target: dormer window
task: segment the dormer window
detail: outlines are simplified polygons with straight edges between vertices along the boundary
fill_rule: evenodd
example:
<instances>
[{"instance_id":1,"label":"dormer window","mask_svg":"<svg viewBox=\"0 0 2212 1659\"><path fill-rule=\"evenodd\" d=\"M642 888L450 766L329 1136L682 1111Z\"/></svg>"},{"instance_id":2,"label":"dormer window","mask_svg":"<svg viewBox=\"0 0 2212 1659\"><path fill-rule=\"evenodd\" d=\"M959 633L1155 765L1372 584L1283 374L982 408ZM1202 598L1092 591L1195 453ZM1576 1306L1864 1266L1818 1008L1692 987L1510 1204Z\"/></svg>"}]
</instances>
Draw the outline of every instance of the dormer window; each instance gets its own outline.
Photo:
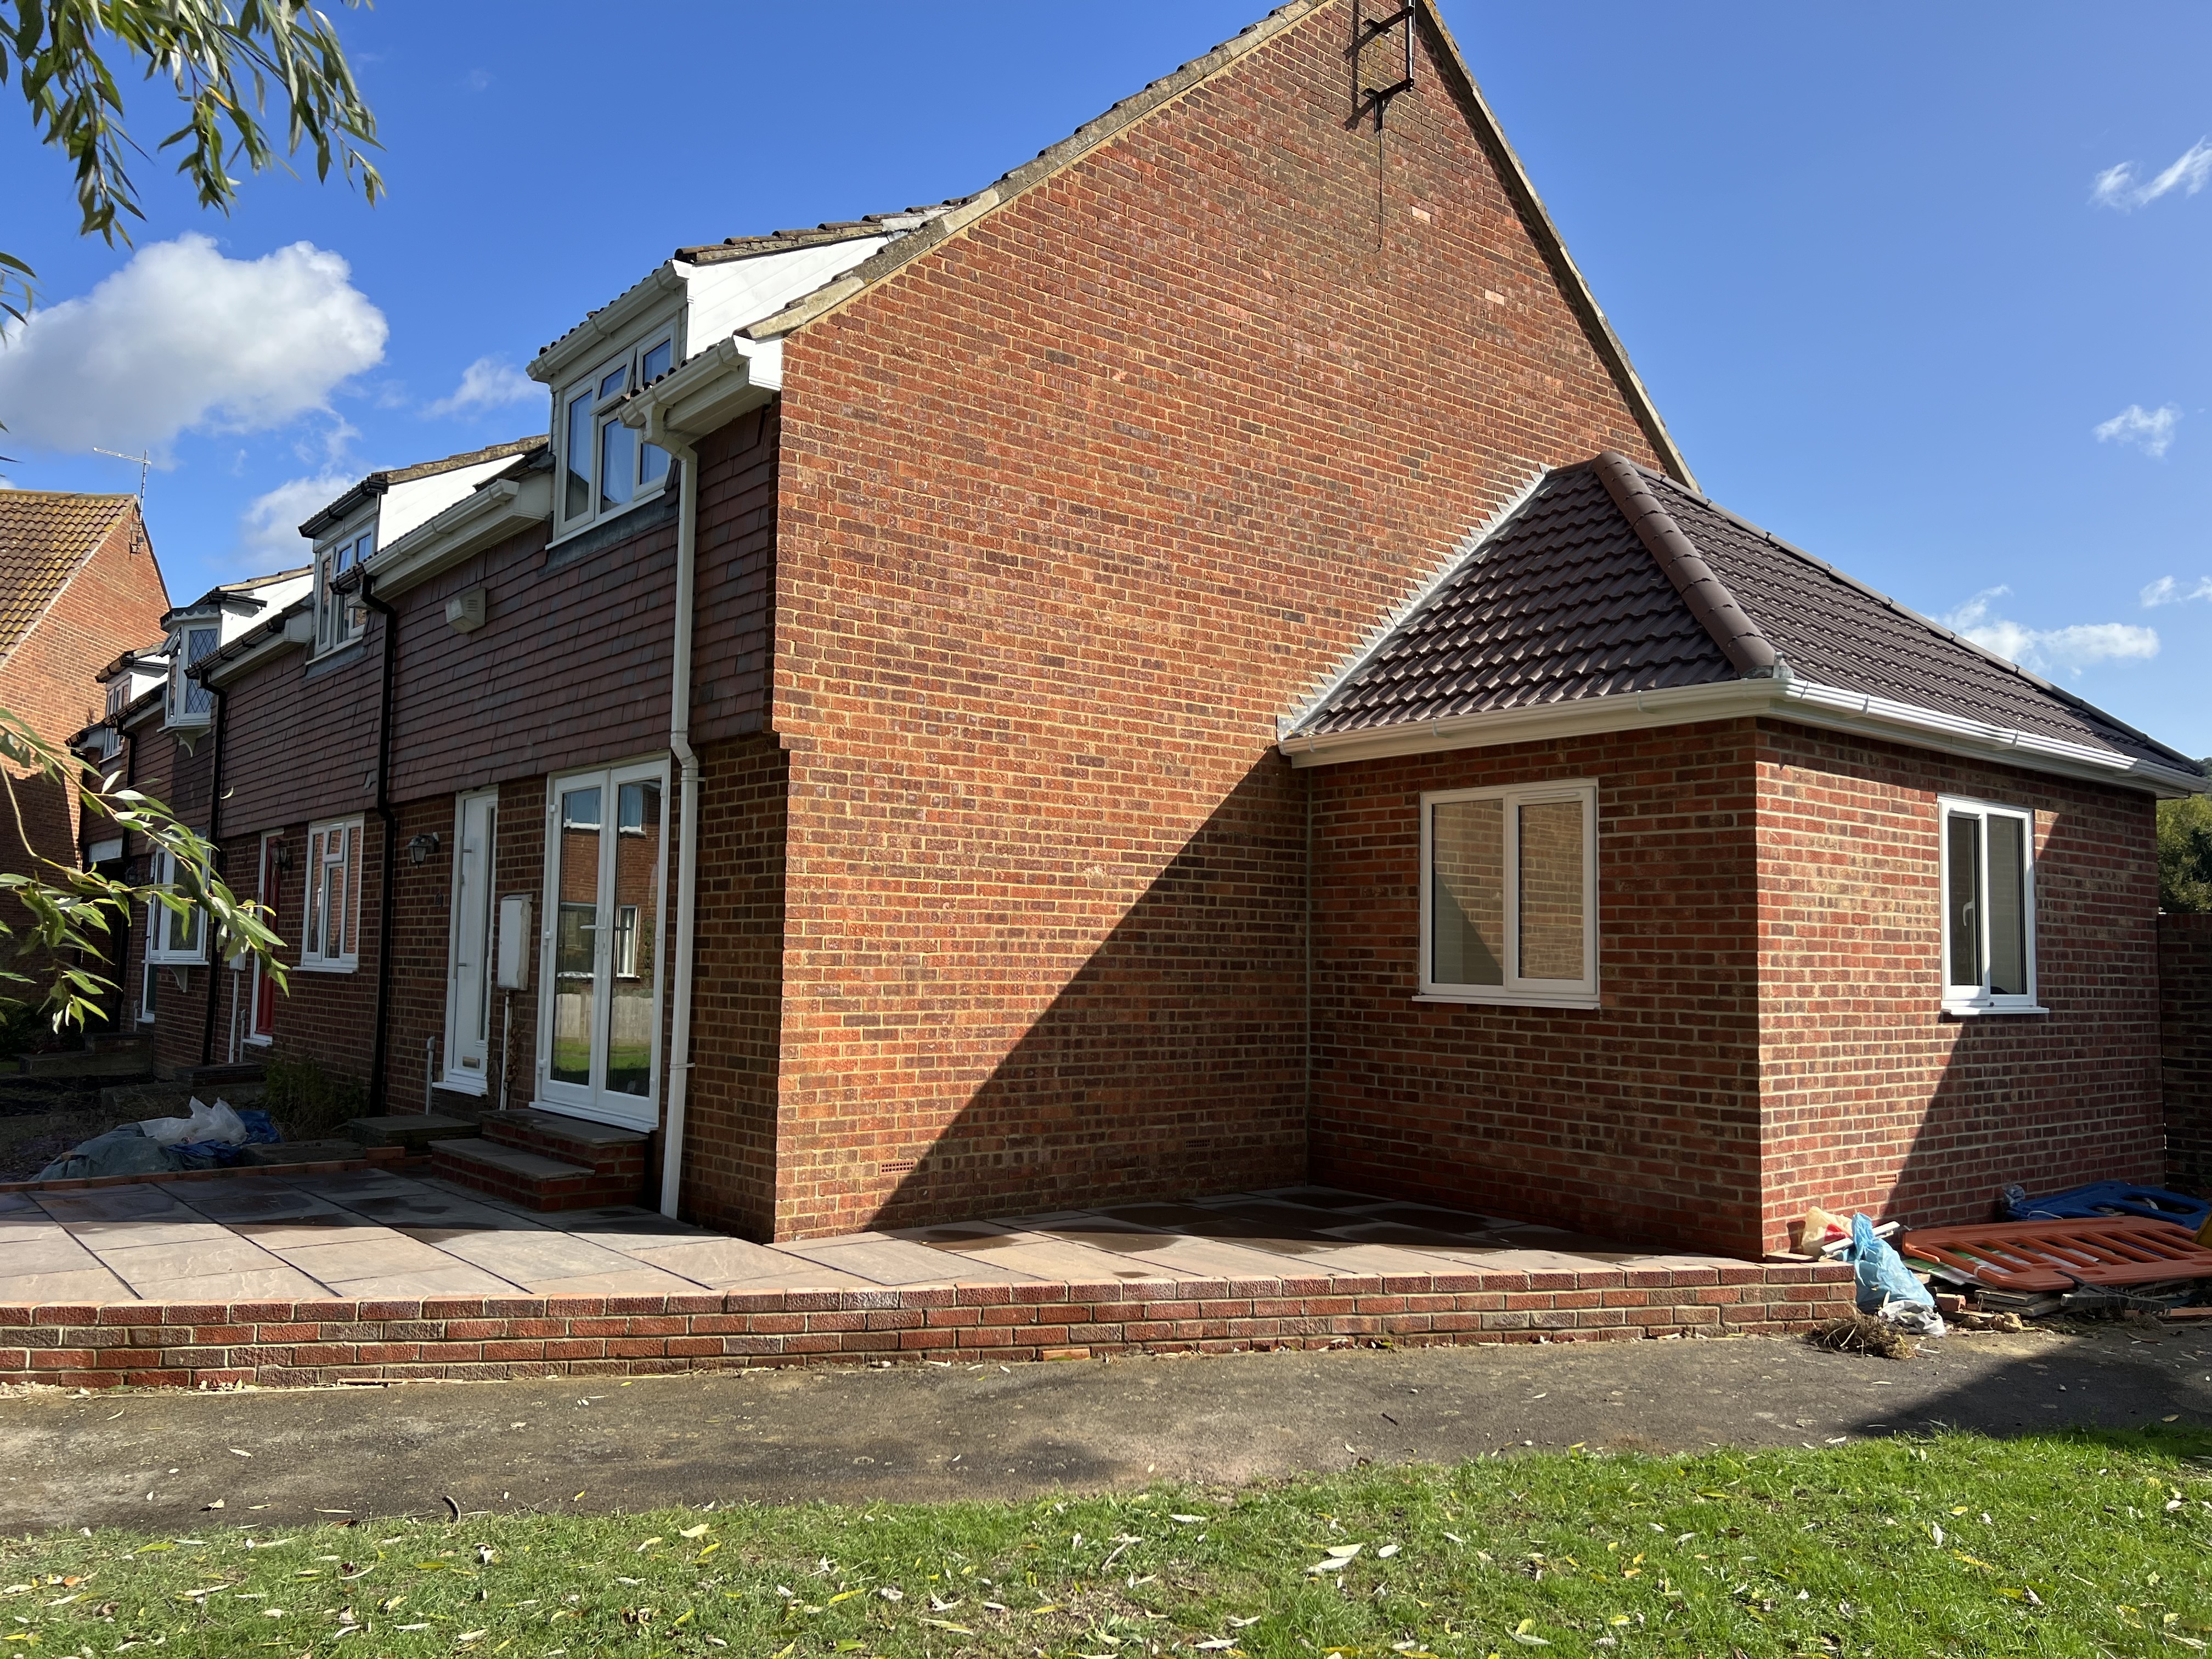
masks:
<instances>
[{"instance_id":1,"label":"dormer window","mask_svg":"<svg viewBox=\"0 0 2212 1659\"><path fill-rule=\"evenodd\" d=\"M211 716L213 692L187 675L185 670L214 653L220 645L220 623L210 617L204 623L187 623L169 641L171 661L167 702L167 724L173 726L206 724Z\"/></svg>"},{"instance_id":2,"label":"dormer window","mask_svg":"<svg viewBox=\"0 0 2212 1659\"><path fill-rule=\"evenodd\" d=\"M366 562L375 549L375 535L374 524L365 527L357 524L335 541L318 549L314 570L315 647L318 655L339 648L359 636L365 622L366 610L358 599L358 585L341 586L341 579Z\"/></svg>"},{"instance_id":3,"label":"dormer window","mask_svg":"<svg viewBox=\"0 0 2212 1659\"><path fill-rule=\"evenodd\" d=\"M555 441L559 473L559 510L563 533L616 514L658 493L668 476L671 459L664 449L641 441L637 432L618 418L623 398L667 373L674 364L674 324L654 329L628 349L603 362L565 388L556 406Z\"/></svg>"}]
</instances>

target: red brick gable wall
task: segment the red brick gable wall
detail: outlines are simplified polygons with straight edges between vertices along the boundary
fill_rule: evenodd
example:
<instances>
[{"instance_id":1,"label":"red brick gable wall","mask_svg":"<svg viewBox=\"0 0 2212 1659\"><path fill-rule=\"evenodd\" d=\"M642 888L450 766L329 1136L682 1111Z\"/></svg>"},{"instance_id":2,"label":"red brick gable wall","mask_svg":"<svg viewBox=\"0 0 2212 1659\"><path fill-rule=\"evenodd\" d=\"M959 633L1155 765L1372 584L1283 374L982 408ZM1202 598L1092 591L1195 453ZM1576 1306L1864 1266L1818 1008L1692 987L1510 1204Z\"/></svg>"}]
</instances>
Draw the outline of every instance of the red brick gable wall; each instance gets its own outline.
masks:
<instances>
[{"instance_id":1,"label":"red brick gable wall","mask_svg":"<svg viewBox=\"0 0 2212 1659\"><path fill-rule=\"evenodd\" d=\"M1318 767L1303 774L1313 787L1312 1177L1328 1183L1559 1224L1611 1237L1755 1254L1760 1176L1754 919L1754 735L1748 722L1735 721ZM1598 785L1599 1010L1547 1010L1419 1002L1419 798L1424 792L1590 778Z\"/></svg>"},{"instance_id":2,"label":"red brick gable wall","mask_svg":"<svg viewBox=\"0 0 2212 1659\"><path fill-rule=\"evenodd\" d=\"M1611 447L1654 459L1431 58L1392 108L1379 206L1375 134L1349 122L1342 6L1291 27L787 343L773 725L790 752L789 858L776 1231L786 1237L951 1212L1297 1178L1304 1172L1303 790L1272 750L1276 715L1287 712L1537 471Z\"/></svg>"},{"instance_id":3,"label":"red brick gable wall","mask_svg":"<svg viewBox=\"0 0 2212 1659\"><path fill-rule=\"evenodd\" d=\"M1988 1218L2000 1187L2015 1182L2037 1193L2101 1179L2159 1180L2162 1156L2154 804L2148 796L1773 721L1762 722L1758 760L1761 1065L1766 1135L1765 1245L1784 1248L1787 1225L1811 1204L1925 1224ZM2049 1016L1942 1018L1938 794L1997 801L2036 811L2038 986Z\"/></svg>"},{"instance_id":4,"label":"red brick gable wall","mask_svg":"<svg viewBox=\"0 0 2212 1659\"><path fill-rule=\"evenodd\" d=\"M120 515L0 668L0 706L26 720L41 736L58 744L100 715L106 690L93 676L125 651L155 643L161 637L161 618L168 607L166 588L136 507ZM41 787L23 793L21 801L33 845L45 856L73 864L76 805L72 796ZM0 867L23 871L28 864L11 814L0 815Z\"/></svg>"}]
</instances>

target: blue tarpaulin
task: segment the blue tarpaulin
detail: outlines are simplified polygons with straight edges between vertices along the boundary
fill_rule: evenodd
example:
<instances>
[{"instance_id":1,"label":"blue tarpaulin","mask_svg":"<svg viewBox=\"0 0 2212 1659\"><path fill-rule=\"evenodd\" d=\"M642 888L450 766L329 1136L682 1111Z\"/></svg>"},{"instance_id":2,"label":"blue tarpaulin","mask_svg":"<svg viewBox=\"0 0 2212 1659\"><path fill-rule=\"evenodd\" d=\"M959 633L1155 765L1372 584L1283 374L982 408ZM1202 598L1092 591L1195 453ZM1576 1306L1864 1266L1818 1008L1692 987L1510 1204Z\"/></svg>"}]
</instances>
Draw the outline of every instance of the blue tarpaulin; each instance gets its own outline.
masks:
<instances>
[{"instance_id":1,"label":"blue tarpaulin","mask_svg":"<svg viewBox=\"0 0 2212 1659\"><path fill-rule=\"evenodd\" d=\"M2046 1196L2031 1198L2017 1185L2005 1189L2006 1212L2008 1219L2021 1220L2093 1218L2099 1216L2124 1215L2169 1220L2196 1232L2203 1226L2212 1209L2206 1200L2168 1190L2122 1182L2106 1182L2090 1184Z\"/></svg>"}]
</instances>

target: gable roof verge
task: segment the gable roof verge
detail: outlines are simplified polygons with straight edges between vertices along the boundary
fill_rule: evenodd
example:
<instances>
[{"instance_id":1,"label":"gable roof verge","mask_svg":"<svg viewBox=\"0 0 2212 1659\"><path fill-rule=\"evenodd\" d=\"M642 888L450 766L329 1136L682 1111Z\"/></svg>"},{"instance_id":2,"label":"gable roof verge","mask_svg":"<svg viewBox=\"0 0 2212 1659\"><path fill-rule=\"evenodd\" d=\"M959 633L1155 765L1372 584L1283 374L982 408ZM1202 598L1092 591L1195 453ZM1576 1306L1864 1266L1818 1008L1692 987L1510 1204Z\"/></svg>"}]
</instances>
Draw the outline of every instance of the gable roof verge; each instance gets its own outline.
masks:
<instances>
[{"instance_id":1,"label":"gable roof verge","mask_svg":"<svg viewBox=\"0 0 2212 1659\"><path fill-rule=\"evenodd\" d=\"M1315 13L1337 6L1341 0L1291 0L1220 45L1109 109L974 196L955 203L927 223L898 238L846 275L738 332L753 340L781 339L838 310L898 270L1062 171L1140 120L1176 101ZM1429 0L1411 0L1479 141L1490 149L1509 193L1592 344L1669 474L1694 488L1693 477L1510 143L1451 34Z\"/></svg>"}]
</instances>

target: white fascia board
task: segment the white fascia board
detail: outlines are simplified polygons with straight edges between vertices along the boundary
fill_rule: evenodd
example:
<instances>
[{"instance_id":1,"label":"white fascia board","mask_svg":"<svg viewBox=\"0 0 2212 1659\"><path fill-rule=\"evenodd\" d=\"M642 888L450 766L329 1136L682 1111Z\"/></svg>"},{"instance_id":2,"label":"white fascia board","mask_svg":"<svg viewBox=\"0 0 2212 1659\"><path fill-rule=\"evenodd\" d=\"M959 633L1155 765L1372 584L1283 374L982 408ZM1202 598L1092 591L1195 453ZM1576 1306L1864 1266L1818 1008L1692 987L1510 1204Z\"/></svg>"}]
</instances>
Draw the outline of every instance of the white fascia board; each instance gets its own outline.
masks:
<instances>
[{"instance_id":1,"label":"white fascia board","mask_svg":"<svg viewBox=\"0 0 2212 1659\"><path fill-rule=\"evenodd\" d=\"M523 458L507 455L392 485L383 494L377 509L377 545L398 542L472 493L478 484Z\"/></svg>"},{"instance_id":2,"label":"white fascia board","mask_svg":"<svg viewBox=\"0 0 2212 1659\"><path fill-rule=\"evenodd\" d=\"M221 689L245 677L279 654L302 648L306 641L291 639L288 630L280 629L235 656L222 662L214 674L193 671L203 683Z\"/></svg>"},{"instance_id":3,"label":"white fascia board","mask_svg":"<svg viewBox=\"0 0 2212 1659\"><path fill-rule=\"evenodd\" d=\"M615 348L627 344L654 313L684 300L685 281L672 260L665 262L629 289L579 324L570 333L547 348L526 368L530 377L550 385L559 380L584 360L595 360Z\"/></svg>"},{"instance_id":4,"label":"white fascia board","mask_svg":"<svg viewBox=\"0 0 2212 1659\"><path fill-rule=\"evenodd\" d=\"M518 478L497 478L482 486L399 539L378 549L364 568L374 593L381 599L397 595L456 565L477 552L532 526L550 523L554 501L551 473L533 471Z\"/></svg>"},{"instance_id":5,"label":"white fascia board","mask_svg":"<svg viewBox=\"0 0 2212 1659\"><path fill-rule=\"evenodd\" d=\"M1779 677L1644 692L1625 693L1335 734L1291 734L1277 745L1294 767L1328 765L1375 758L1556 739L1761 714L2079 780L2140 790L2164 799L2212 792L2206 780L2106 750L2003 727L1814 683Z\"/></svg>"},{"instance_id":6,"label":"white fascia board","mask_svg":"<svg viewBox=\"0 0 2212 1659\"><path fill-rule=\"evenodd\" d=\"M252 590L251 598L258 603L251 611L241 615L227 606L220 612L220 643L227 645L265 620L270 612L283 610L313 589L312 571L293 577L262 584Z\"/></svg>"},{"instance_id":7,"label":"white fascia board","mask_svg":"<svg viewBox=\"0 0 2212 1659\"><path fill-rule=\"evenodd\" d=\"M688 290L687 350L691 356L778 312L864 263L890 242L888 235L874 235L705 264L677 266Z\"/></svg>"},{"instance_id":8,"label":"white fascia board","mask_svg":"<svg viewBox=\"0 0 2212 1659\"><path fill-rule=\"evenodd\" d=\"M2136 789L2164 799L2212 792L2206 779L2106 749L1996 726L1854 691L1796 680L1786 686L1785 706L1772 711L1799 723L1844 731L2074 779Z\"/></svg>"},{"instance_id":9,"label":"white fascia board","mask_svg":"<svg viewBox=\"0 0 2212 1659\"><path fill-rule=\"evenodd\" d=\"M681 441L699 438L722 427L744 412L770 401L781 386L781 343L723 338L629 399L623 412L623 422L642 431L650 441L665 434Z\"/></svg>"},{"instance_id":10,"label":"white fascia board","mask_svg":"<svg viewBox=\"0 0 2212 1659\"><path fill-rule=\"evenodd\" d=\"M1382 757L1539 741L1765 713L1778 699L1780 688L1776 681L1762 679L1606 696L1334 734L1291 734L1278 747L1294 766L1304 767Z\"/></svg>"}]
</instances>

